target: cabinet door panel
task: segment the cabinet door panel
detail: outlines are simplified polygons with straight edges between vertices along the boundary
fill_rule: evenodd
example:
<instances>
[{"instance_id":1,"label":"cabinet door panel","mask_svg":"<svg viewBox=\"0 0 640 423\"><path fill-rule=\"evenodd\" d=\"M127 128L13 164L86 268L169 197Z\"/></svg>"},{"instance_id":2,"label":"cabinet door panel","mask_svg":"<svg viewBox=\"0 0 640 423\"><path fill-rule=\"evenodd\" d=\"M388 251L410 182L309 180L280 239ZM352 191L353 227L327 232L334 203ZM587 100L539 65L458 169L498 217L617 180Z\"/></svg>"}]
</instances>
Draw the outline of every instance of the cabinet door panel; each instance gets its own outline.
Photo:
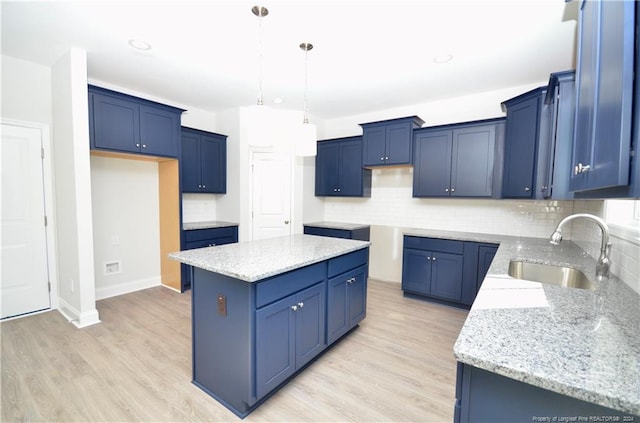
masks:
<instances>
[{"instance_id":1,"label":"cabinet door panel","mask_svg":"<svg viewBox=\"0 0 640 423\"><path fill-rule=\"evenodd\" d=\"M140 134L139 115L139 106L131 101L123 100L110 96L93 93L93 99L94 147L100 148L133 152L139 152L140 148L136 145L138 142Z\"/></svg>"},{"instance_id":2,"label":"cabinet door panel","mask_svg":"<svg viewBox=\"0 0 640 423\"><path fill-rule=\"evenodd\" d=\"M181 180L183 192L200 192L200 171L199 158L200 154L199 149L199 135L183 132L182 135L182 148L180 165L181 171Z\"/></svg>"},{"instance_id":3,"label":"cabinet door panel","mask_svg":"<svg viewBox=\"0 0 640 423\"><path fill-rule=\"evenodd\" d=\"M364 128L363 132L363 136L366 141L363 144L363 166L369 166L381 165L385 164L386 148L386 130L385 126L376 126L374 127Z\"/></svg>"},{"instance_id":4,"label":"cabinet door panel","mask_svg":"<svg viewBox=\"0 0 640 423\"><path fill-rule=\"evenodd\" d=\"M536 147L539 134L538 130L540 98L535 97L510 107L507 113L503 183L502 196L509 198L531 198L534 191L533 179L536 160Z\"/></svg>"},{"instance_id":5,"label":"cabinet door panel","mask_svg":"<svg viewBox=\"0 0 640 423\"><path fill-rule=\"evenodd\" d=\"M364 319L366 312L366 268L363 267L354 272L353 279L352 281L348 286L349 324L350 329Z\"/></svg>"},{"instance_id":6,"label":"cabinet door panel","mask_svg":"<svg viewBox=\"0 0 640 423\"><path fill-rule=\"evenodd\" d=\"M462 279L463 260L463 256L454 254L432 252L432 258L431 285L430 294L445 299L459 301L461 300L462 287L463 277Z\"/></svg>"},{"instance_id":7,"label":"cabinet door panel","mask_svg":"<svg viewBox=\"0 0 640 423\"><path fill-rule=\"evenodd\" d=\"M226 193L226 141L205 135L200 136L200 156L202 192L213 193Z\"/></svg>"},{"instance_id":8,"label":"cabinet door panel","mask_svg":"<svg viewBox=\"0 0 640 423\"><path fill-rule=\"evenodd\" d=\"M179 126L180 127L179 117L173 112L140 104L140 132L141 152L148 154L175 157L178 153Z\"/></svg>"},{"instance_id":9,"label":"cabinet door panel","mask_svg":"<svg viewBox=\"0 0 640 423\"><path fill-rule=\"evenodd\" d=\"M328 280L327 315L327 343L331 343L348 331L348 308L347 285L347 277L343 275Z\"/></svg>"},{"instance_id":10,"label":"cabinet door panel","mask_svg":"<svg viewBox=\"0 0 640 423\"><path fill-rule=\"evenodd\" d=\"M335 143L328 144L318 143L316 161L316 169L315 192L315 196L322 196L337 195L337 191L339 184L338 180L339 176L338 169L339 165L340 149L339 145Z\"/></svg>"},{"instance_id":11,"label":"cabinet door panel","mask_svg":"<svg viewBox=\"0 0 640 423\"><path fill-rule=\"evenodd\" d=\"M497 252L497 246L480 245L478 248L478 261L477 278L477 282L476 293L480 288L482 283Z\"/></svg>"},{"instance_id":12,"label":"cabinet door panel","mask_svg":"<svg viewBox=\"0 0 640 423\"><path fill-rule=\"evenodd\" d=\"M345 196L357 196L362 195L363 185L362 181L363 175L361 146L361 142L349 142L343 144L340 149L339 174L340 195Z\"/></svg>"},{"instance_id":13,"label":"cabinet door panel","mask_svg":"<svg viewBox=\"0 0 640 423\"><path fill-rule=\"evenodd\" d=\"M418 293L430 294L431 270L431 252L409 249L405 248L403 251L402 280L402 290Z\"/></svg>"},{"instance_id":14,"label":"cabinet door panel","mask_svg":"<svg viewBox=\"0 0 640 423\"><path fill-rule=\"evenodd\" d=\"M296 312L290 308L296 303L293 295L256 311L256 394L258 399L276 387L295 372L295 324Z\"/></svg>"},{"instance_id":15,"label":"cabinet door panel","mask_svg":"<svg viewBox=\"0 0 640 423\"><path fill-rule=\"evenodd\" d=\"M495 139L495 125L477 127L454 130L453 135L451 174L451 195L469 197L490 197L492 193Z\"/></svg>"},{"instance_id":16,"label":"cabinet door panel","mask_svg":"<svg viewBox=\"0 0 640 423\"><path fill-rule=\"evenodd\" d=\"M416 135L414 145L415 149L413 181L413 197L419 197L425 196L434 197L449 197L451 167L452 131L436 131L431 133L427 132Z\"/></svg>"},{"instance_id":17,"label":"cabinet door panel","mask_svg":"<svg viewBox=\"0 0 640 423\"><path fill-rule=\"evenodd\" d=\"M410 122L406 122L402 123L392 124L386 126L386 156L385 164L389 165L394 164L408 164L412 163L411 157L412 127Z\"/></svg>"},{"instance_id":18,"label":"cabinet door panel","mask_svg":"<svg viewBox=\"0 0 640 423\"><path fill-rule=\"evenodd\" d=\"M325 320L325 316L326 304L324 298L325 284L318 284L296 295L298 309L295 314L296 318L296 367L298 368L302 366L322 351L326 345L325 338L326 331Z\"/></svg>"}]
</instances>

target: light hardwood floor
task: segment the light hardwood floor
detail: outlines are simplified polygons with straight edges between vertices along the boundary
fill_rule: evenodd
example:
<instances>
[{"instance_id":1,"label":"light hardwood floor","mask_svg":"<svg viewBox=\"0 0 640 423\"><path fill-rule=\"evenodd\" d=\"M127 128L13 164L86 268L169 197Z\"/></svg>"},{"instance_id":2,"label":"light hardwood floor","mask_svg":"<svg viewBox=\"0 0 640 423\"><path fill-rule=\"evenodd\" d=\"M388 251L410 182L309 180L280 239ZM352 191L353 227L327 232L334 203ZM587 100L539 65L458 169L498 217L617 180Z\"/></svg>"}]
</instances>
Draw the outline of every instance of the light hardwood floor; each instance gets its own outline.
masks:
<instances>
[{"instance_id":1,"label":"light hardwood floor","mask_svg":"<svg viewBox=\"0 0 640 423\"><path fill-rule=\"evenodd\" d=\"M1 349L1 422L28 421L103 422L186 422L241 421L237 417L191 383L191 350L190 293L180 294L161 287L98 301L97 306L102 323L78 330L55 311L0 323ZM369 280L367 317L358 328L321 357L246 418L246 422L342 422L346 421L379 422L452 422L455 385L455 364L452 347L466 316L466 311L403 297L398 284Z\"/></svg>"}]
</instances>

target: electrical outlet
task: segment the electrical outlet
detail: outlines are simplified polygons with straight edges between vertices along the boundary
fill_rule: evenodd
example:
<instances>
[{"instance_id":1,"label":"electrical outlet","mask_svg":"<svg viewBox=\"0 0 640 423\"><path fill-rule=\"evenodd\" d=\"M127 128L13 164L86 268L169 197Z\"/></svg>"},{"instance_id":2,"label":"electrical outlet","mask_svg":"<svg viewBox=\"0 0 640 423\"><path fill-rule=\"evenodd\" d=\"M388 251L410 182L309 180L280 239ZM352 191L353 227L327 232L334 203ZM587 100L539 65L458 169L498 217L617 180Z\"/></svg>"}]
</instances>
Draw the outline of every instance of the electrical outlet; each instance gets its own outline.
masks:
<instances>
[{"instance_id":1,"label":"electrical outlet","mask_svg":"<svg viewBox=\"0 0 640 423\"><path fill-rule=\"evenodd\" d=\"M109 275L116 274L121 272L121 265L120 261L112 261L114 262L110 262L104 263L104 273L105 275Z\"/></svg>"}]
</instances>

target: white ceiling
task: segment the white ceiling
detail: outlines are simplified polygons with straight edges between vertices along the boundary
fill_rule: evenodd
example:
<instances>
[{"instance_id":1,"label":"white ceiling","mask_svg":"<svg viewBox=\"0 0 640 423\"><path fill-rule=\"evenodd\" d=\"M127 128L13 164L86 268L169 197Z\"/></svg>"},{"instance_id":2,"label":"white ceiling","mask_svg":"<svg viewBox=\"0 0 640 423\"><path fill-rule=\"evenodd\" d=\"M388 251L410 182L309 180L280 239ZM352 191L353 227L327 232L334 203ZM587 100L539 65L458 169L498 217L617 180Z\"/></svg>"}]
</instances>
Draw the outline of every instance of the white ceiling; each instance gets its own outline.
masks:
<instances>
[{"instance_id":1,"label":"white ceiling","mask_svg":"<svg viewBox=\"0 0 640 423\"><path fill-rule=\"evenodd\" d=\"M249 11L255 3L268 7L270 14L262 20L264 102L276 108L301 109L304 83L304 54L297 45L310 41L315 47L309 54L309 106L312 116L327 119L410 105L473 93L546 81L549 73L574 68L575 2L565 4L563 0L435 0L409 1L305 0L248 2L215 0L203 1L1 1L2 54L50 66L73 45L87 50L89 78L168 100L172 105L193 107L214 112L234 107L255 104L258 91L258 19ZM127 44L129 39L141 39L153 46L148 52L136 51ZM441 64L433 63L434 56L453 54L453 61ZM277 96L285 101L279 105L271 104Z\"/></svg>"}]
</instances>

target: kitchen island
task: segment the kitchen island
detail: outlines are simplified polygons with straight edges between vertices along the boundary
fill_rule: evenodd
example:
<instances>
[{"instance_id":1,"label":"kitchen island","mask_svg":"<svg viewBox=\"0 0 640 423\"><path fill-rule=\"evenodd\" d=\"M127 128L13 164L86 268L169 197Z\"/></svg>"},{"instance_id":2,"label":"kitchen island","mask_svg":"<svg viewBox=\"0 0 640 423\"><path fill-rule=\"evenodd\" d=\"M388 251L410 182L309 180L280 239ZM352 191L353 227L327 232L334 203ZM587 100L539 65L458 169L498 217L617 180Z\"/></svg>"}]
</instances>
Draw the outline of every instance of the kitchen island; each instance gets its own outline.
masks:
<instances>
[{"instance_id":1,"label":"kitchen island","mask_svg":"<svg viewBox=\"0 0 640 423\"><path fill-rule=\"evenodd\" d=\"M192 322L193 382L240 417L246 416L326 349L353 329L366 316L366 282L368 274L369 242L305 235L281 237L171 253L170 257L192 267Z\"/></svg>"}]
</instances>

